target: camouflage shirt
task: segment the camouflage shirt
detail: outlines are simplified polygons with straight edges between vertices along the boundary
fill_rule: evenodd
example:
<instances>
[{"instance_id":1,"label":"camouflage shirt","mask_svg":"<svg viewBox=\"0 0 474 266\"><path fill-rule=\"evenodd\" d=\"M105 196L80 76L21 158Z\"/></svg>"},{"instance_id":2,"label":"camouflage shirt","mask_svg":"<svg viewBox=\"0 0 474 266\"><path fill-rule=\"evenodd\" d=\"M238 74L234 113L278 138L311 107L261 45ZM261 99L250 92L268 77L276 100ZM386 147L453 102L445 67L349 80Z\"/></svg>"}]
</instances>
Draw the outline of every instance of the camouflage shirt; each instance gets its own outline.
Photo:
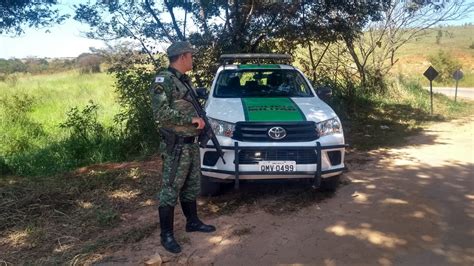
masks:
<instances>
[{"instance_id":1,"label":"camouflage shirt","mask_svg":"<svg viewBox=\"0 0 474 266\"><path fill-rule=\"evenodd\" d=\"M198 116L192 104L184 99L187 89L182 80L183 80L187 77L176 70L168 68L170 69L162 70L158 73L150 90L151 96L151 102L153 111L154 119L158 127L162 127L173 131L179 135L184 136L194 136L199 135L200 131L192 123L192 118Z\"/></svg>"}]
</instances>

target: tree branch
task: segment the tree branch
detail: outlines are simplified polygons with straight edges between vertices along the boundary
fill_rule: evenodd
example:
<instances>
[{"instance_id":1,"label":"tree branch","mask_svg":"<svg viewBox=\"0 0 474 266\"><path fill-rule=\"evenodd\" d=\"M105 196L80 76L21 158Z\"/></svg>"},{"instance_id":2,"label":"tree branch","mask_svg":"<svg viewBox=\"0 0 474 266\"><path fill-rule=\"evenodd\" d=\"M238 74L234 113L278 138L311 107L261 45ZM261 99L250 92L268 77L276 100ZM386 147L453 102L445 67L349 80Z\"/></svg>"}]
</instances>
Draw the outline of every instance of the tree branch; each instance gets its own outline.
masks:
<instances>
[{"instance_id":1,"label":"tree branch","mask_svg":"<svg viewBox=\"0 0 474 266\"><path fill-rule=\"evenodd\" d=\"M246 24L249 23L249 22L254 11L254 8L255 4L254 0L252 0L250 9L243 22L241 26L242 31L244 29Z\"/></svg>"},{"instance_id":2,"label":"tree branch","mask_svg":"<svg viewBox=\"0 0 474 266\"><path fill-rule=\"evenodd\" d=\"M119 21L118 21L121 26L127 31L129 32L129 33L134 39L139 41L143 49L147 54L150 59L153 63L155 67L159 67L151 52L147 47L144 42L140 37L137 37L129 27L123 23ZM121 12L118 13L122 16L122 18L125 22L126 20L124 14ZM133 27L133 22L132 25Z\"/></svg>"},{"instance_id":3,"label":"tree branch","mask_svg":"<svg viewBox=\"0 0 474 266\"><path fill-rule=\"evenodd\" d=\"M165 5L167 8L172 20L173 27L175 30L178 36L179 40L184 41L185 39L185 38L178 25L174 14L173 7L167 0L163 0Z\"/></svg>"},{"instance_id":4,"label":"tree branch","mask_svg":"<svg viewBox=\"0 0 474 266\"><path fill-rule=\"evenodd\" d=\"M261 41L267 36L266 33L264 33L260 35L259 36L255 42L251 45L251 49L250 50L251 52L255 52L255 50L258 46Z\"/></svg>"},{"instance_id":5,"label":"tree branch","mask_svg":"<svg viewBox=\"0 0 474 266\"><path fill-rule=\"evenodd\" d=\"M323 52L317 62L314 67L314 71L316 71L317 67L318 67L322 60L329 48L331 44L329 41L325 48Z\"/></svg>"},{"instance_id":6,"label":"tree branch","mask_svg":"<svg viewBox=\"0 0 474 266\"><path fill-rule=\"evenodd\" d=\"M163 24L154 11L149 2L149 0L145 0L145 5L148 10L154 19L155 21L162 30L169 42L172 42L174 39L169 33L168 31Z\"/></svg>"},{"instance_id":7,"label":"tree branch","mask_svg":"<svg viewBox=\"0 0 474 266\"><path fill-rule=\"evenodd\" d=\"M203 27L204 33L207 34L209 33L209 29L207 24L206 13L204 8L203 1L201 0L198 2L200 3L199 16L200 19Z\"/></svg>"}]
</instances>

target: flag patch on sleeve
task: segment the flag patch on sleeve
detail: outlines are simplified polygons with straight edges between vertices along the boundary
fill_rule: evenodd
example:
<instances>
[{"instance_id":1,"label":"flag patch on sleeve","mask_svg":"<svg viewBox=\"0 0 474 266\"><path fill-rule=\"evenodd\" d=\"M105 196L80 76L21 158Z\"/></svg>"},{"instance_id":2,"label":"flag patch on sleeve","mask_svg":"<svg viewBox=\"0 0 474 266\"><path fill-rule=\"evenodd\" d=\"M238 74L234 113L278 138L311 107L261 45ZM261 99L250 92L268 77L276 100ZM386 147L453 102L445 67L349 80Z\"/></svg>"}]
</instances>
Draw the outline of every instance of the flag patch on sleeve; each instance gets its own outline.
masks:
<instances>
[{"instance_id":1,"label":"flag patch on sleeve","mask_svg":"<svg viewBox=\"0 0 474 266\"><path fill-rule=\"evenodd\" d=\"M164 81L164 77L162 76L158 76L155 78L155 82L158 83L163 83Z\"/></svg>"}]
</instances>

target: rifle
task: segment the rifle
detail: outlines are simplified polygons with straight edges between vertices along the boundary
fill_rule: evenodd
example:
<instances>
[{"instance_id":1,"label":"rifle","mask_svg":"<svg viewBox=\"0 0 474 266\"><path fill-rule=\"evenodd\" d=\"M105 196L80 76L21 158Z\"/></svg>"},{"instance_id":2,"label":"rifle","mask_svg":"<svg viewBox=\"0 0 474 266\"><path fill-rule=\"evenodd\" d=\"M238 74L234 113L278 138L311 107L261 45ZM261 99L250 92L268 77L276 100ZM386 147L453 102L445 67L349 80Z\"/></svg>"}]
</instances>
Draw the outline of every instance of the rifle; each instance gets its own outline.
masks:
<instances>
[{"instance_id":1,"label":"rifle","mask_svg":"<svg viewBox=\"0 0 474 266\"><path fill-rule=\"evenodd\" d=\"M205 123L205 126L199 138L200 146L205 147L210 138L215 148L222 160L224 164L226 164L225 160L223 156L224 154L215 134L211 127L206 114L198 100L196 95L192 87L188 84L189 80L182 80L182 84L183 83L187 89L187 94L185 98L187 100L192 104L197 113L199 117L203 119Z\"/></svg>"}]
</instances>

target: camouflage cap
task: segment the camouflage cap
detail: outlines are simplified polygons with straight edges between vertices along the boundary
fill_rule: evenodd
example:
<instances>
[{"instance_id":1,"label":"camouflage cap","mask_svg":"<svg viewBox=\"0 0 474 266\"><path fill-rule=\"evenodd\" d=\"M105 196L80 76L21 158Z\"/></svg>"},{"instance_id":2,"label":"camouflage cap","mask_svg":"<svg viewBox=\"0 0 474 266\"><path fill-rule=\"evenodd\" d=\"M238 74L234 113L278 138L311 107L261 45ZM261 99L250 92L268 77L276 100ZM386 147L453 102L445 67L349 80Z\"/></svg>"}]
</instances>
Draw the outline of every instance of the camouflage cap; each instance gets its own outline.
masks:
<instances>
[{"instance_id":1,"label":"camouflage cap","mask_svg":"<svg viewBox=\"0 0 474 266\"><path fill-rule=\"evenodd\" d=\"M170 57L182 54L188 52L195 53L196 51L188 41L178 41L180 42L175 42L170 45L167 50L167 55Z\"/></svg>"}]
</instances>

